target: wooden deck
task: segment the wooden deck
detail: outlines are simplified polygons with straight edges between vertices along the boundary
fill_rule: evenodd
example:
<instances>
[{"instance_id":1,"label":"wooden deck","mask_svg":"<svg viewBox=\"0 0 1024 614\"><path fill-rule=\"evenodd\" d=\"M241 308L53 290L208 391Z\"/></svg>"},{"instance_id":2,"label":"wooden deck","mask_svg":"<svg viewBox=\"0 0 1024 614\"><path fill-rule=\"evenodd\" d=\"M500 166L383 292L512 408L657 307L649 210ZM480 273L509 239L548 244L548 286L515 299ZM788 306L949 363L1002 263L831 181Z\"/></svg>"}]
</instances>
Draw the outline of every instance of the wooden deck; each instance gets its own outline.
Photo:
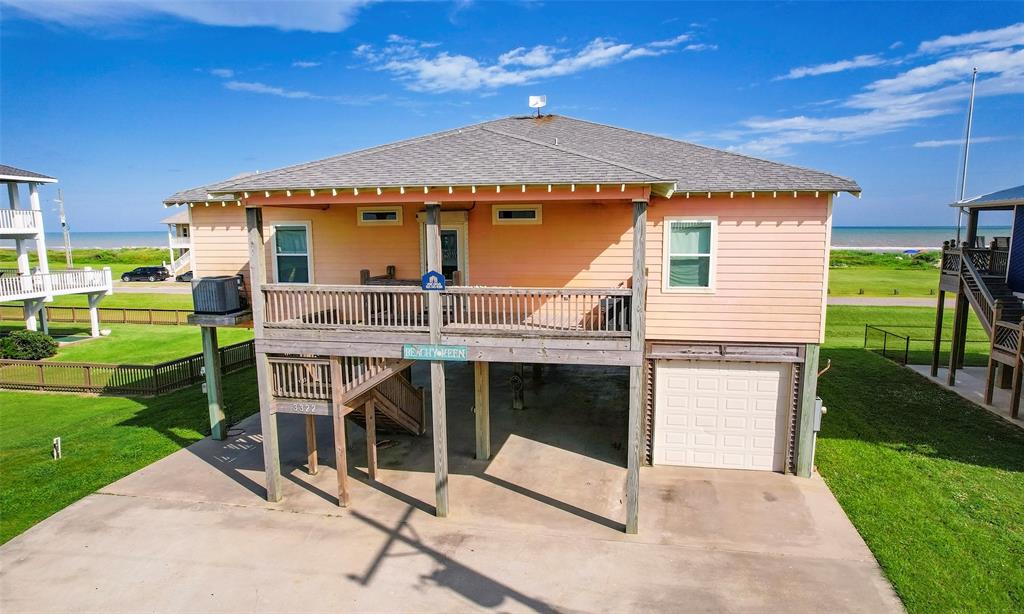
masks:
<instances>
[{"instance_id":1,"label":"wooden deck","mask_svg":"<svg viewBox=\"0 0 1024 614\"><path fill-rule=\"evenodd\" d=\"M639 365L642 348L632 349L630 334L631 288L521 288L454 286L440 293L441 344L468 346L471 360ZM310 285L264 284L262 288L265 305L262 333L256 341L268 353L294 352L297 344L310 353L329 355L353 355L401 358L403 344L430 344L428 295L417 286L389 285Z\"/></svg>"}]
</instances>

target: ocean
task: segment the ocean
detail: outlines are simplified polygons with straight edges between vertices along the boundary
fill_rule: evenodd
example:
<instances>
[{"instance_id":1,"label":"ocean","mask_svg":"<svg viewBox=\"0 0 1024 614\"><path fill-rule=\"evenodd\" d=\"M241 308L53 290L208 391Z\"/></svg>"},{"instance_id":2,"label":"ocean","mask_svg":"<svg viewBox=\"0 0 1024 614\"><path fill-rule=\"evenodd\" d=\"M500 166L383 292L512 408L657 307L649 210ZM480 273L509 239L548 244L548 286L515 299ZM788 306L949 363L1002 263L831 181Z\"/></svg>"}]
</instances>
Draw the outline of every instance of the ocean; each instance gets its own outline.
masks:
<instances>
[{"instance_id":1,"label":"ocean","mask_svg":"<svg viewBox=\"0 0 1024 614\"><path fill-rule=\"evenodd\" d=\"M846 248L863 249L939 249L943 241L955 238L955 230L948 226L925 226L905 227L879 226L867 227L839 226L832 229L832 247L838 249ZM72 248L159 247L167 247L167 234L162 231L140 231L136 232L72 232ZM986 237L1010 235L1010 226L979 227L979 235ZM63 244L62 234L48 232L45 237L49 248L60 248ZM13 248L13 240L2 240L0 248Z\"/></svg>"}]
</instances>

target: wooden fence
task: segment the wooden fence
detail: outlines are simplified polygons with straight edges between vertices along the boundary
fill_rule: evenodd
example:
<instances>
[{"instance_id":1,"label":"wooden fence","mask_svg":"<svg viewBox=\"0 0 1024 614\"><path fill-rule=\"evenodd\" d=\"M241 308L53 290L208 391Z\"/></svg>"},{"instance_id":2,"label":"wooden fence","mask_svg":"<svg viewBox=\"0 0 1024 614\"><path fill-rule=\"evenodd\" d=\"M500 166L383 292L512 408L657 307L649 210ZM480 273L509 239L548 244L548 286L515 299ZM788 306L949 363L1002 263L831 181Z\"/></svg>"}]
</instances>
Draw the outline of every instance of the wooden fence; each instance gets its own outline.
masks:
<instances>
[{"instance_id":1,"label":"wooden fence","mask_svg":"<svg viewBox=\"0 0 1024 614\"><path fill-rule=\"evenodd\" d=\"M203 356L201 353L153 365L109 364L19 360L0 360L0 388L7 389L97 393L119 396L151 396L179 390L202 381ZM255 364L254 342L251 340L219 348L222 373L229 373Z\"/></svg>"},{"instance_id":2,"label":"wooden fence","mask_svg":"<svg viewBox=\"0 0 1024 614\"><path fill-rule=\"evenodd\" d=\"M97 312L101 323L136 324L175 325L186 325L188 315L193 314L191 310L99 307ZM48 321L52 323L90 323L89 308L73 306L45 306ZM0 320L9 320L20 321L24 320L23 308L19 305L0 305Z\"/></svg>"}]
</instances>

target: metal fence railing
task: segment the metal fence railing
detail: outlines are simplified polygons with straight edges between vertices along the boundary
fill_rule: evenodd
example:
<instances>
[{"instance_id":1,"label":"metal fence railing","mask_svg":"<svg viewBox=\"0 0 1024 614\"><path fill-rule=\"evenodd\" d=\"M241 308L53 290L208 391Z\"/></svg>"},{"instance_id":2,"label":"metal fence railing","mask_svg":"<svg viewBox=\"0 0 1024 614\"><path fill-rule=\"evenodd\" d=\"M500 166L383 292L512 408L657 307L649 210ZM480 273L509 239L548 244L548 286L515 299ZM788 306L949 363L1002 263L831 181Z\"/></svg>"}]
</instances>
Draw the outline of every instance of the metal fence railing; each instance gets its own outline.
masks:
<instances>
[{"instance_id":1,"label":"metal fence railing","mask_svg":"<svg viewBox=\"0 0 1024 614\"><path fill-rule=\"evenodd\" d=\"M0 359L0 389L31 390L106 394L116 396L153 396L178 390L200 382L204 379L202 369L204 362L202 353L151 365L87 363ZM255 364L254 342L250 340L219 348L222 373L226 374Z\"/></svg>"},{"instance_id":2,"label":"metal fence railing","mask_svg":"<svg viewBox=\"0 0 1024 614\"><path fill-rule=\"evenodd\" d=\"M885 357L901 364L930 364L934 344L933 327L893 326L870 325L864 327L864 349L876 352ZM965 342L969 351L968 362L972 360L971 355L978 355L976 362L982 364L981 354L987 355L990 344L988 338L978 339L967 338ZM940 344L940 363L945 363L948 359L948 351L951 343L950 339L941 339ZM914 335L920 328L921 336ZM925 331L932 334L925 336Z\"/></svg>"}]
</instances>

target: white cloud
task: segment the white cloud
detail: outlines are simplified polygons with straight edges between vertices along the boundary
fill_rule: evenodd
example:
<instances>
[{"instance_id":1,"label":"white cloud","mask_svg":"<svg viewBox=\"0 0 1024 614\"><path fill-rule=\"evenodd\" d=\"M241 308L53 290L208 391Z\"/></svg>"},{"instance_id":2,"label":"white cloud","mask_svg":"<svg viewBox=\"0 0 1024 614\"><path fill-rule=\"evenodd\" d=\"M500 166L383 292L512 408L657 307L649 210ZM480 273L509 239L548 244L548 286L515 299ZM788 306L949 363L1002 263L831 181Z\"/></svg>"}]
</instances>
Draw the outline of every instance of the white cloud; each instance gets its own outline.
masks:
<instances>
[{"instance_id":1,"label":"white cloud","mask_svg":"<svg viewBox=\"0 0 1024 614\"><path fill-rule=\"evenodd\" d=\"M224 84L225 88L232 90L271 95L285 98L296 99L322 99L325 97L301 90L287 90L283 88L269 85L258 82L229 81Z\"/></svg>"},{"instance_id":2,"label":"white cloud","mask_svg":"<svg viewBox=\"0 0 1024 614\"><path fill-rule=\"evenodd\" d=\"M858 92L821 109L832 109L833 115L812 116L802 115L778 118L755 117L743 121L739 130L721 134L722 139L746 140L730 149L762 155L786 155L798 144L855 141L871 136L895 132L936 117L965 112L972 67L979 67L977 94L979 98L995 96L1024 94L1024 48L1024 37L1017 37L1013 28L942 37L920 44L926 53L904 58L904 62L920 64L889 77L870 82Z\"/></svg>"},{"instance_id":3,"label":"white cloud","mask_svg":"<svg viewBox=\"0 0 1024 614\"><path fill-rule=\"evenodd\" d=\"M671 52L691 37L687 34L642 45L615 42L609 39L597 38L575 52L546 45L516 47L499 55L496 61L491 62L461 54L451 54L445 51L434 53L427 51L432 45L397 35L390 35L385 46L379 49L371 45L361 45L354 50L355 55L368 61L372 68L392 74L411 90L425 92L469 91L493 89L505 86L527 84L543 79L564 76L636 58L662 55ZM692 50L713 49L711 44Z\"/></svg>"},{"instance_id":4,"label":"white cloud","mask_svg":"<svg viewBox=\"0 0 1024 614\"><path fill-rule=\"evenodd\" d=\"M323 63L312 61L292 61L292 67L301 68L311 68L320 66Z\"/></svg>"},{"instance_id":5,"label":"white cloud","mask_svg":"<svg viewBox=\"0 0 1024 614\"><path fill-rule=\"evenodd\" d=\"M713 51L718 49L718 44L708 44L700 43L698 44L690 44L685 46L684 49L687 51Z\"/></svg>"},{"instance_id":6,"label":"white cloud","mask_svg":"<svg viewBox=\"0 0 1024 614\"><path fill-rule=\"evenodd\" d=\"M787 74L775 77L774 80L800 79L805 77L836 73L861 68L878 66L886 63L885 59L878 55L868 54L857 56L851 59L809 66L804 66L791 69Z\"/></svg>"},{"instance_id":7,"label":"white cloud","mask_svg":"<svg viewBox=\"0 0 1024 614\"><path fill-rule=\"evenodd\" d=\"M935 53L966 46L985 49L993 49L1024 45L1024 22L998 29L983 31L976 31L966 34L942 36L935 40L922 42L917 50L921 53Z\"/></svg>"},{"instance_id":8,"label":"white cloud","mask_svg":"<svg viewBox=\"0 0 1024 614\"><path fill-rule=\"evenodd\" d=\"M225 68L216 68L209 71L212 75L223 78L231 78L235 75L235 71L231 69Z\"/></svg>"},{"instance_id":9,"label":"white cloud","mask_svg":"<svg viewBox=\"0 0 1024 614\"><path fill-rule=\"evenodd\" d=\"M556 48L543 45L538 45L528 50L524 47L519 47L500 55L498 59L498 64L502 66L515 65L519 65L529 67L537 67L549 65L554 62L554 55L558 51Z\"/></svg>"},{"instance_id":10,"label":"white cloud","mask_svg":"<svg viewBox=\"0 0 1024 614\"><path fill-rule=\"evenodd\" d=\"M961 138L957 139L930 140L915 142L912 147L919 148L939 148L953 146L962 146L965 141ZM988 143L1008 140L1011 137L1003 136L982 136L980 137L972 137L971 144Z\"/></svg>"},{"instance_id":11,"label":"white cloud","mask_svg":"<svg viewBox=\"0 0 1024 614\"><path fill-rule=\"evenodd\" d=\"M228 2L185 0L99 0L86 2L54 0L0 0L2 4L38 20L54 22L73 27L97 27L113 22L122 22L148 18L157 15L172 16L184 20L212 26L241 27L269 27L287 31L341 32L352 24L359 10L371 0L320 0L313 2L269 2L257 0L239 0Z\"/></svg>"}]
</instances>

